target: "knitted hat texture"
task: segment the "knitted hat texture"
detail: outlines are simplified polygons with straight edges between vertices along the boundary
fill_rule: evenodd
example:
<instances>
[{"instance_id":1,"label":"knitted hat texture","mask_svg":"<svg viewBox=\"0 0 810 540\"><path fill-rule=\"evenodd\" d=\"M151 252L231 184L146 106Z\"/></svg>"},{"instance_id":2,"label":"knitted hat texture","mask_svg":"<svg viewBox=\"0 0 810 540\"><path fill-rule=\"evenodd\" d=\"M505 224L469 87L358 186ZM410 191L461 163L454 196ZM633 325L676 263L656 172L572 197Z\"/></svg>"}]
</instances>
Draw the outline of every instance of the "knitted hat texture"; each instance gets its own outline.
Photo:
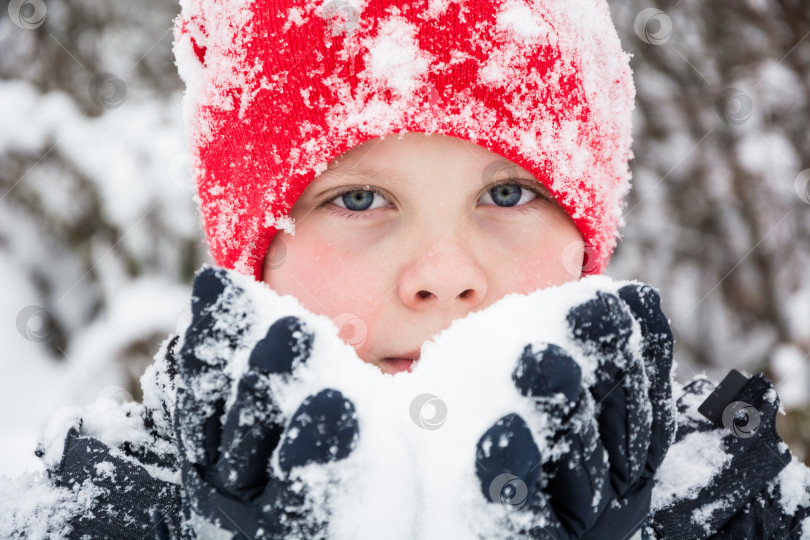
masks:
<instances>
[{"instance_id":1,"label":"knitted hat texture","mask_svg":"<svg viewBox=\"0 0 810 540\"><path fill-rule=\"evenodd\" d=\"M630 180L631 115L635 93L628 55L622 50L605 0L181 0L181 12L174 21L174 52L179 73L186 85L183 106L185 130L193 157L197 196L209 247L216 263L261 280L263 259L277 230L293 231L289 212L303 191L334 157L370 138L403 132L436 133L458 137L482 146L522 166L547 186L576 224L586 243L585 274L601 273L615 248L623 222L622 205Z\"/></svg>"}]
</instances>

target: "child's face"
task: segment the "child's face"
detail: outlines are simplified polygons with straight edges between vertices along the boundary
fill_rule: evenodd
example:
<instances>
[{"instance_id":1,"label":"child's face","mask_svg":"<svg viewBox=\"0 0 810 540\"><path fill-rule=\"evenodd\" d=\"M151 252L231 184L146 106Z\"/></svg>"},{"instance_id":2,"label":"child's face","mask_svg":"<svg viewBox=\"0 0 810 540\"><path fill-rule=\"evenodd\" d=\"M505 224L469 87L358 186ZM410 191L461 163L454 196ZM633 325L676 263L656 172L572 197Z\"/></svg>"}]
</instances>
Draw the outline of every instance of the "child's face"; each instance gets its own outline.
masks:
<instances>
[{"instance_id":1,"label":"child's face","mask_svg":"<svg viewBox=\"0 0 810 540\"><path fill-rule=\"evenodd\" d=\"M509 293L526 293L580 278L582 237L567 213L552 200L547 200L510 181L491 194L492 184L514 178L550 197L548 190L524 169L485 148L456 137L409 132L399 139L396 134L370 140L345 152L329 164L328 169L310 183L289 214L295 222L294 236L280 230L274 237L264 263L264 281L281 294L293 294L308 310L331 317L342 330L341 336L363 360L378 365L383 372L392 373L410 368L410 362L391 359L418 356L422 343L467 314L487 307Z\"/></svg>"}]
</instances>

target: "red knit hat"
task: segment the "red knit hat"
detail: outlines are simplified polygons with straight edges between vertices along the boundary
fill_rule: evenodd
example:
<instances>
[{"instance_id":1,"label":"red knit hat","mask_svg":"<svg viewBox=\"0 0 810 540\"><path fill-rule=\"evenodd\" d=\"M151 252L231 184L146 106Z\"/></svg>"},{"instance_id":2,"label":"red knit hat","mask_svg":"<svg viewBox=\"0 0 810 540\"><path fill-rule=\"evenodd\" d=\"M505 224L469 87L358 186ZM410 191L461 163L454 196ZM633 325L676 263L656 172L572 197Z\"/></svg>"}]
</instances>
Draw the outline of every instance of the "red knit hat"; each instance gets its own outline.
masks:
<instances>
[{"instance_id":1,"label":"red knit hat","mask_svg":"<svg viewBox=\"0 0 810 540\"><path fill-rule=\"evenodd\" d=\"M585 274L601 273L615 247L623 221L621 211L630 178L631 113L635 96L628 56L622 50L605 1L527 0L183 0L174 28L176 64L187 89L184 98L185 129L193 152L199 203L214 262L261 280L264 256L277 229L291 230L290 210L305 188L333 159L350 148L376 136L402 132L441 133L474 142L522 166L548 187L571 217L586 242Z\"/></svg>"}]
</instances>

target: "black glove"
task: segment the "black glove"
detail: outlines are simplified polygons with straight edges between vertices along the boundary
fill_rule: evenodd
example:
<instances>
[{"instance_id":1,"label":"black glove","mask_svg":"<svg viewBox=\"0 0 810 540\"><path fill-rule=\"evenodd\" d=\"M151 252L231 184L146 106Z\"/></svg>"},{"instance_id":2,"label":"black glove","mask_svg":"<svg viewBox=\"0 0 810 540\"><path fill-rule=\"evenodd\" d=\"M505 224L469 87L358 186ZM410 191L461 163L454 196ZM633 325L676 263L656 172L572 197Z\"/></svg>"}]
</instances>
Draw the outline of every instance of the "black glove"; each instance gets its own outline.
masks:
<instances>
[{"instance_id":1,"label":"black glove","mask_svg":"<svg viewBox=\"0 0 810 540\"><path fill-rule=\"evenodd\" d=\"M178 361L177 404L174 417L186 503L186 519L190 521L192 511L209 523L235 533L234 539L276 538L291 534L310 539L324 534L325 523L316 521L306 507L306 489L294 484L289 474L293 467L314 463L322 464L347 458L357 442L358 426L353 404L336 390L325 389L307 398L288 422L271 393L271 380L288 381L308 359L314 337L297 317L286 317L274 322L250 354L248 371L239 380L233 404L226 410L226 403L232 387L226 368L237 350L246 348L245 339L253 322L249 300L224 269L208 267L198 273L194 281L191 320L185 334ZM278 470L271 465L271 458L277 448Z\"/></svg>"},{"instance_id":2,"label":"black glove","mask_svg":"<svg viewBox=\"0 0 810 540\"><path fill-rule=\"evenodd\" d=\"M672 336L667 319L661 311L658 294L652 287L633 284L622 287L617 294L598 292L595 298L570 310L567 316L571 339L578 351L568 351L558 344L548 343L536 350L527 345L511 377L521 394L535 401L535 408L553 434L551 447L556 455L543 457L525 420L516 414L507 415L494 424L478 441L476 469L485 498L532 516L528 519L511 521L515 533L530 538L577 539L625 539L639 529L649 514L653 477L675 436L674 404L671 397ZM584 389L581 370L574 355L597 362L594 380ZM630 342L634 319L638 321L641 334L640 354L634 353Z\"/></svg>"},{"instance_id":3,"label":"black glove","mask_svg":"<svg viewBox=\"0 0 810 540\"><path fill-rule=\"evenodd\" d=\"M698 411L701 404L725 394L719 387L704 377L697 377L684 387L677 401L677 437L659 471L659 480L663 490L654 493L650 526L645 529L644 539L681 540L756 538L761 539L799 539L810 530L810 470L793 456L776 431L776 416L779 410L779 399L772 382L760 373L747 380L744 385L723 403L713 403L712 410L731 412L723 421L711 420ZM685 463L690 469L704 471L699 476L684 474ZM784 505L783 494L788 494L796 503Z\"/></svg>"}]
</instances>

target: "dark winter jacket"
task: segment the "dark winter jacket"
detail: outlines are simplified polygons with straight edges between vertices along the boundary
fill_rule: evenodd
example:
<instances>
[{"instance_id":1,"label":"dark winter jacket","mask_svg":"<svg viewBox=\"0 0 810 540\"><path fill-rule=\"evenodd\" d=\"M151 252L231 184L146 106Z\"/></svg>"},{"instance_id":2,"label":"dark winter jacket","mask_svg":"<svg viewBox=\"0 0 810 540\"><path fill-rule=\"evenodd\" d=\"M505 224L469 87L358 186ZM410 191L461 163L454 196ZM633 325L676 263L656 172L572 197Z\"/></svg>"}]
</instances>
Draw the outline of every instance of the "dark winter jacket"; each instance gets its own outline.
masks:
<instances>
[{"instance_id":1,"label":"dark winter jacket","mask_svg":"<svg viewBox=\"0 0 810 540\"><path fill-rule=\"evenodd\" d=\"M642 538L709 538L810 539L810 470L793 457L774 429L775 416L780 407L772 383L761 375L755 375L737 398L757 407L761 415L761 428L755 437L746 438L729 435L726 427L715 425L698 412L697 407L715 390L715 384L703 377L697 377L683 388L675 387L679 415L677 438L666 457L673 460L668 467L666 461L656 477L652 511L642 531ZM37 521L52 519L47 537L32 532L32 523L23 515L12 515L16 538L63 537L72 539L91 538L109 538L139 540L158 538L157 531L179 531L183 505L183 492L180 484L172 430L172 416L177 335L165 341L143 379L144 402L128 412L141 431L135 443L127 440L104 441L94 437L94 423L78 420L67 430L61 459L48 461L44 448L40 452L48 467L49 482L62 493L62 500L71 502L69 511L42 510ZM708 457L690 446L696 436L715 437L732 458L712 481L696 490L682 479L678 468L684 465L697 466ZM166 519L168 527L158 521Z\"/></svg>"}]
</instances>

